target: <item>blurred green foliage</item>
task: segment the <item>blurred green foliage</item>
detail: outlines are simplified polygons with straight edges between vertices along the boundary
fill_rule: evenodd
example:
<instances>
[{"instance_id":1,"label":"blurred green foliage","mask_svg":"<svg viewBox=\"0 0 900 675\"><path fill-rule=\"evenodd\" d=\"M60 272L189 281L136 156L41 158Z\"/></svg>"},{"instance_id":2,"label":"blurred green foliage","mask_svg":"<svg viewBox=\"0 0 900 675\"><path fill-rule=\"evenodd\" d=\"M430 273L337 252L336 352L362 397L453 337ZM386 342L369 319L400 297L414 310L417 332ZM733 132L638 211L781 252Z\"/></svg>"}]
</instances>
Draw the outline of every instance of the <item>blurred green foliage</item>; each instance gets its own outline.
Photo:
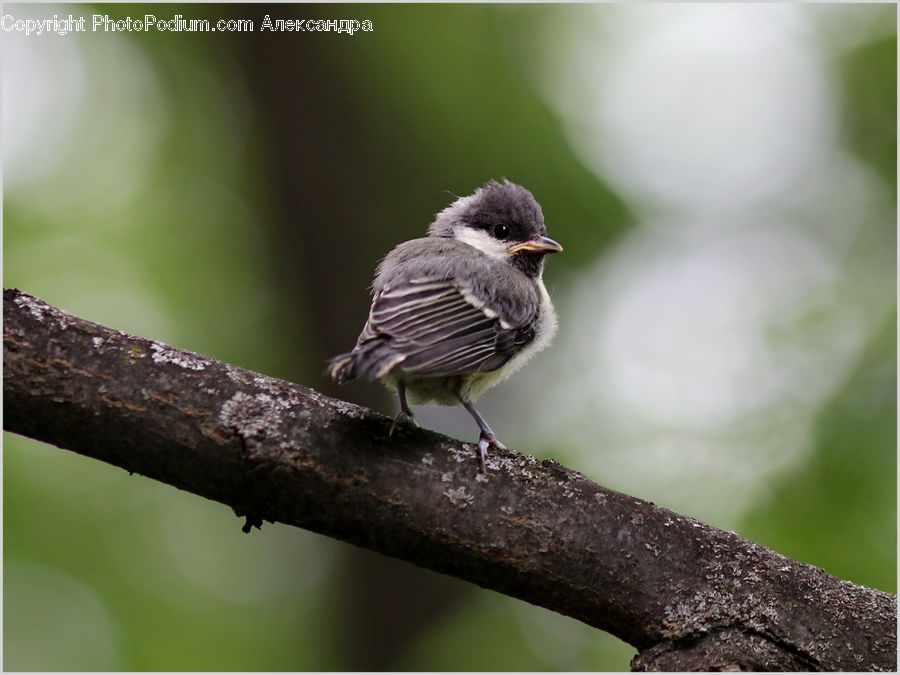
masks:
<instances>
[{"instance_id":1,"label":"blurred green foliage","mask_svg":"<svg viewBox=\"0 0 900 675\"><path fill-rule=\"evenodd\" d=\"M853 113L844 116L844 129L846 140L855 151L864 161L882 174L885 180L885 185L896 193L897 179L897 152L896 87L886 86L886 83L895 83L897 79L897 41L895 35L867 43L848 54L842 62L842 79L845 84L844 95L844 106Z\"/></svg>"},{"instance_id":2,"label":"blurred green foliage","mask_svg":"<svg viewBox=\"0 0 900 675\"><path fill-rule=\"evenodd\" d=\"M785 475L772 489L771 499L747 516L742 534L788 556L823 568L840 578L896 593L896 484L894 480L878 480L878 475L896 476L896 371L896 315L892 315L867 349L855 370L836 396L821 412L815 435L817 452L802 469ZM809 523L826 523L827 529L811 528Z\"/></svg>"},{"instance_id":3,"label":"blurred green foliage","mask_svg":"<svg viewBox=\"0 0 900 675\"><path fill-rule=\"evenodd\" d=\"M229 34L90 33L30 41L3 69L20 69L47 93L28 152L6 165L4 286L16 286L86 318L261 371L322 387L312 308L320 288L289 289L291 251L285 251L280 219L299 229L328 226L305 221L303 210L284 210L272 148L283 140L266 122L253 83L264 75L248 65L248 36ZM7 670L335 670L347 668L345 617L339 608L347 546L291 527L269 525L247 537L228 508L54 448L6 433L4 447L4 665ZM604 254L635 222L628 205L577 160L559 118L539 93L527 65L542 61L546 30L564 25L555 6L439 5L339 5L327 6L71 5L56 13L232 18L236 15L373 19L376 32L351 36L324 33L271 35L267 38L288 50L302 42L310 69L301 80L279 83L287 91L337 89L355 110L330 110L323 99L302 102L355 127L345 132L363 141L356 151L298 157L300 181L357 167L365 182L321 199L352 202L363 226L383 229L387 241L420 235L432 214L451 199L442 190L468 191L490 177L507 176L530 187L542 203L552 235L567 245L566 263L548 268L550 283L562 291L566 279ZM893 317L874 333L852 373L819 414L813 453L804 464L780 476L766 499L748 514L741 534L853 581L892 591L896 589L896 338ZM625 670L632 648L579 623L474 587L396 658L393 668L416 670ZM840 59L845 142L896 191L896 38L877 35ZM51 169L28 181L16 175L56 125L67 130L64 139L41 151L53 155ZM64 62L81 63L81 91L50 89ZM891 245L896 234L883 228L855 254ZM327 129L308 129L310 149ZM6 5L7 11L31 16L28 6ZM365 252L373 266L382 250ZM346 271L366 277L372 269Z\"/></svg>"}]
</instances>

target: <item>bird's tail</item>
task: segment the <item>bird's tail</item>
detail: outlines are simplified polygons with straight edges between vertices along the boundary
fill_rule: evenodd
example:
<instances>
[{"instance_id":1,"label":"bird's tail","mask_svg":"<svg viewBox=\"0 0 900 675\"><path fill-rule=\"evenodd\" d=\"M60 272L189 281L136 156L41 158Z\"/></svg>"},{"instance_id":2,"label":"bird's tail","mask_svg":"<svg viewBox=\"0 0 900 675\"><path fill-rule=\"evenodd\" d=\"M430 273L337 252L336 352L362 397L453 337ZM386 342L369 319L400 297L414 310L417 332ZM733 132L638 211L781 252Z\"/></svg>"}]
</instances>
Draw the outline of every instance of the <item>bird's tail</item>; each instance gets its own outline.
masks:
<instances>
[{"instance_id":1,"label":"bird's tail","mask_svg":"<svg viewBox=\"0 0 900 675\"><path fill-rule=\"evenodd\" d=\"M336 356L330 360L326 369L327 374L338 383L342 384L356 377L356 366L354 356L355 352L348 352Z\"/></svg>"},{"instance_id":2,"label":"bird's tail","mask_svg":"<svg viewBox=\"0 0 900 675\"><path fill-rule=\"evenodd\" d=\"M371 380L381 378L404 360L407 356L395 352L386 340L375 339L357 345L353 351L336 356L329 363L326 372L336 381L340 384L355 378L360 377Z\"/></svg>"}]
</instances>

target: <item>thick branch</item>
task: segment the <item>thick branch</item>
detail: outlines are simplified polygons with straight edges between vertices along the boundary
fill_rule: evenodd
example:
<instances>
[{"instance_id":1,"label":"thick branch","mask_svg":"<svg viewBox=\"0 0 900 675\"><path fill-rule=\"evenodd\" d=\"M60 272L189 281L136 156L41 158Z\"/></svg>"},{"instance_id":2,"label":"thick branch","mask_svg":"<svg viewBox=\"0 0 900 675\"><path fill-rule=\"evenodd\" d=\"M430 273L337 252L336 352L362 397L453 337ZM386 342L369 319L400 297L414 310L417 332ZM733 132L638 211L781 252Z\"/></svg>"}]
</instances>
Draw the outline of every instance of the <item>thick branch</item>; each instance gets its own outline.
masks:
<instances>
[{"instance_id":1,"label":"thick branch","mask_svg":"<svg viewBox=\"0 0 900 675\"><path fill-rule=\"evenodd\" d=\"M849 583L736 536L638 499L607 490L551 460L542 461L510 451L490 453L488 475L479 474L475 447L426 430L401 427L389 438L390 418L302 387L78 319L17 290L4 291L4 420L6 429L57 445L230 505L242 513L303 527L452 575L575 618L620 637L640 650L634 669L894 670L896 663L896 597Z\"/></svg>"}]
</instances>

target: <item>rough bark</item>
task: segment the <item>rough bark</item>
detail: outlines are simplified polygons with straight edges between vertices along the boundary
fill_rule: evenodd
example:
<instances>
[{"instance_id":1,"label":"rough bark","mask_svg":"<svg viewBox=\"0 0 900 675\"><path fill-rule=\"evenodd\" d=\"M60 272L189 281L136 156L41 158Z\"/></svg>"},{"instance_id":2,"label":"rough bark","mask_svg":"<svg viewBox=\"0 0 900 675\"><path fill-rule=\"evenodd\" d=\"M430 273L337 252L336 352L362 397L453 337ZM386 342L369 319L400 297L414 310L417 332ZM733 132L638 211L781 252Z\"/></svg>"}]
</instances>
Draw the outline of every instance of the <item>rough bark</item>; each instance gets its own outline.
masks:
<instances>
[{"instance_id":1,"label":"rough bark","mask_svg":"<svg viewBox=\"0 0 900 675\"><path fill-rule=\"evenodd\" d=\"M616 635L637 648L634 670L894 670L896 665L896 597L847 582L739 537L644 501L602 488L552 460L541 461L512 451L491 451L488 475L479 474L476 447L432 432L401 426L389 437L390 418L303 387L84 321L13 289L4 291L4 428L93 457L228 505L251 517L296 525L394 556L554 610Z\"/></svg>"}]
</instances>

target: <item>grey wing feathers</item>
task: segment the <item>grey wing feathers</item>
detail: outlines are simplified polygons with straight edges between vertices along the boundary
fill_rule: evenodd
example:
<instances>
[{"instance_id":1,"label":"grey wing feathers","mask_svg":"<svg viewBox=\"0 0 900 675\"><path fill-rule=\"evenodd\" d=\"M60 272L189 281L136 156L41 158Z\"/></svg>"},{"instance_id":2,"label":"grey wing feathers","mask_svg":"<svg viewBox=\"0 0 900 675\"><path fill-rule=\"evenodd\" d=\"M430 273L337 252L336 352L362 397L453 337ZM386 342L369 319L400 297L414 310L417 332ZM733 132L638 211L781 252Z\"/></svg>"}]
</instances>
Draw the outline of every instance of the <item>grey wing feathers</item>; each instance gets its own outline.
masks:
<instances>
[{"instance_id":1,"label":"grey wing feathers","mask_svg":"<svg viewBox=\"0 0 900 675\"><path fill-rule=\"evenodd\" d=\"M332 375L341 381L357 376L378 378L398 366L407 374L432 377L459 375L481 371L487 372L499 368L533 337L533 331L510 326L500 320L496 312L487 308L449 281L423 280L409 282L396 289L386 286L376 294L368 321L353 352L336 358L332 363Z\"/></svg>"},{"instance_id":2,"label":"grey wing feathers","mask_svg":"<svg viewBox=\"0 0 900 675\"><path fill-rule=\"evenodd\" d=\"M471 246L451 239L425 238L408 241L396 247L380 265L373 287L374 297L368 320L353 351L333 358L329 366L330 376L341 382L357 377L379 378L397 367L411 375L440 377L497 370L533 338L538 301L536 288L522 275L504 263L492 261ZM465 286L458 279L466 279Z\"/></svg>"}]
</instances>

